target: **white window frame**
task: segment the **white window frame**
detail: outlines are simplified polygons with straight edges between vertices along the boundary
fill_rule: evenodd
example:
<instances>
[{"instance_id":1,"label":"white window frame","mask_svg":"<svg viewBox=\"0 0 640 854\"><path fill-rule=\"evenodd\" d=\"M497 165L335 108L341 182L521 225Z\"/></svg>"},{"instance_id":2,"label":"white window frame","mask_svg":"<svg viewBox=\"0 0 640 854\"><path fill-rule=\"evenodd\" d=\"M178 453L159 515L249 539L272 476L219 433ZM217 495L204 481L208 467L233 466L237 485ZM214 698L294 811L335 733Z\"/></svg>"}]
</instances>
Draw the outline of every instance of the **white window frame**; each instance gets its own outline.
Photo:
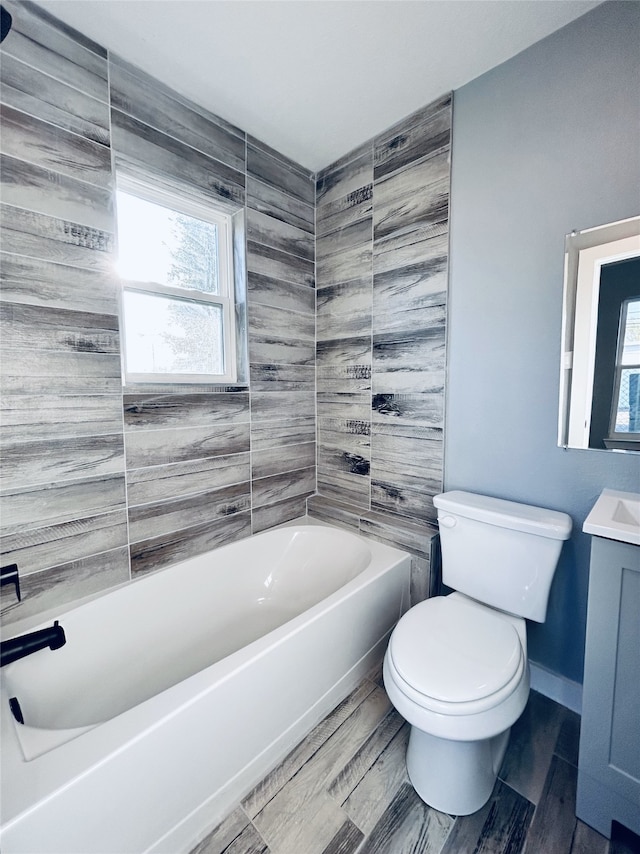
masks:
<instances>
[{"instance_id":1,"label":"white window frame","mask_svg":"<svg viewBox=\"0 0 640 854\"><path fill-rule=\"evenodd\" d=\"M173 286L151 281L132 281L121 276L120 316L122 327L122 351L124 384L227 384L237 382L235 296L233 257L233 234L232 215L204 202L200 203L176 191L160 189L125 175L117 175L117 190L188 216L214 224L218 227L218 274L219 294L213 294L193 289ZM221 307L222 311L224 373L141 373L128 370L126 348L126 316L123 297L125 292L145 293L183 301L190 301L202 305L213 305Z\"/></svg>"}]
</instances>

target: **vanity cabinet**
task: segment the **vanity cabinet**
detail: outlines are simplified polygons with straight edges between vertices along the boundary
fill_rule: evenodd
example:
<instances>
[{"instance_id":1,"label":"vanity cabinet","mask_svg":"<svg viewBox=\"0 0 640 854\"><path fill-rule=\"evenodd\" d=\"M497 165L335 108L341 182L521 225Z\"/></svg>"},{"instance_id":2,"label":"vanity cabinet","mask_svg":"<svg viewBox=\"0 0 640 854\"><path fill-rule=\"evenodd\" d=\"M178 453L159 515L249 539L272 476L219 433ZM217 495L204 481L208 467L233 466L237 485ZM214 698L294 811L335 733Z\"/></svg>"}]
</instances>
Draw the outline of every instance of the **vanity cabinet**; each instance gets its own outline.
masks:
<instances>
[{"instance_id":1,"label":"vanity cabinet","mask_svg":"<svg viewBox=\"0 0 640 854\"><path fill-rule=\"evenodd\" d=\"M576 810L577 817L610 839L612 821L616 821L640 835L640 546L594 536L592 540L583 695Z\"/></svg>"}]
</instances>

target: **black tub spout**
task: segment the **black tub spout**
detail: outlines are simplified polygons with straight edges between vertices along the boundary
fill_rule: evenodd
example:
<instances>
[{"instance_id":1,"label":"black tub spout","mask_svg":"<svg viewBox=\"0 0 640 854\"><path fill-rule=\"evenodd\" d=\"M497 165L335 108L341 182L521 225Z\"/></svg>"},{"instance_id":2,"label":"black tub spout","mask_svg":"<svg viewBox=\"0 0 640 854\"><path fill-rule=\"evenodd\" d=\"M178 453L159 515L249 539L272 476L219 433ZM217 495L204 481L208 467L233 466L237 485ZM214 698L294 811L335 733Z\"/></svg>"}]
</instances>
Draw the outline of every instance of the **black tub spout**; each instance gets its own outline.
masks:
<instances>
[{"instance_id":1,"label":"black tub spout","mask_svg":"<svg viewBox=\"0 0 640 854\"><path fill-rule=\"evenodd\" d=\"M63 627L56 620L52 626L7 640L0 643L0 667L27 656L35 652L48 647L52 650L58 649L66 643L66 639Z\"/></svg>"}]
</instances>

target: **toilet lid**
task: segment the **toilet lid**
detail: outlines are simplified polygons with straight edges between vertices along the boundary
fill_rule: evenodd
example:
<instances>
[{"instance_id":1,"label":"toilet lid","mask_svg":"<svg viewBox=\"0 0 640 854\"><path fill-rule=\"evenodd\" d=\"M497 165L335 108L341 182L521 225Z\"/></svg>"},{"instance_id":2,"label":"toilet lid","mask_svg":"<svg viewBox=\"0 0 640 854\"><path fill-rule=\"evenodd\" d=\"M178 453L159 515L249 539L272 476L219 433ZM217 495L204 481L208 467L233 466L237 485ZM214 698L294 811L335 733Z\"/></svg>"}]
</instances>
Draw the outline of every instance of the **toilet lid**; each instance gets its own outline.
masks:
<instances>
[{"instance_id":1,"label":"toilet lid","mask_svg":"<svg viewBox=\"0 0 640 854\"><path fill-rule=\"evenodd\" d=\"M427 697L450 703L461 703L482 699L498 691L513 679L521 663L522 649L518 633L514 626L507 620L453 598L441 596L427 600L411 608L400 620L391 637L389 651L398 674L414 689Z\"/></svg>"}]
</instances>

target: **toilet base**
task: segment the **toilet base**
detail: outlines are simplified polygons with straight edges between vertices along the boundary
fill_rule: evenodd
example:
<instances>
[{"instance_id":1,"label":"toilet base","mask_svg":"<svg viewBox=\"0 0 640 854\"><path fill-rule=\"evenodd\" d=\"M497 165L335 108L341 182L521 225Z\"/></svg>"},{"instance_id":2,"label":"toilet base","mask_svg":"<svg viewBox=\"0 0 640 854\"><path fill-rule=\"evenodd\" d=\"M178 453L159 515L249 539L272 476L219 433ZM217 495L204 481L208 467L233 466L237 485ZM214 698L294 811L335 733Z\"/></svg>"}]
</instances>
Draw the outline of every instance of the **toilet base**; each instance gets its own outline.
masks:
<instances>
[{"instance_id":1,"label":"toilet base","mask_svg":"<svg viewBox=\"0 0 640 854\"><path fill-rule=\"evenodd\" d=\"M421 799L436 810L453 815L469 815L481 808L490 798L509 739L510 728L492 738L476 741L454 741L433 736L412 725L406 758L407 770L413 787Z\"/></svg>"}]
</instances>

